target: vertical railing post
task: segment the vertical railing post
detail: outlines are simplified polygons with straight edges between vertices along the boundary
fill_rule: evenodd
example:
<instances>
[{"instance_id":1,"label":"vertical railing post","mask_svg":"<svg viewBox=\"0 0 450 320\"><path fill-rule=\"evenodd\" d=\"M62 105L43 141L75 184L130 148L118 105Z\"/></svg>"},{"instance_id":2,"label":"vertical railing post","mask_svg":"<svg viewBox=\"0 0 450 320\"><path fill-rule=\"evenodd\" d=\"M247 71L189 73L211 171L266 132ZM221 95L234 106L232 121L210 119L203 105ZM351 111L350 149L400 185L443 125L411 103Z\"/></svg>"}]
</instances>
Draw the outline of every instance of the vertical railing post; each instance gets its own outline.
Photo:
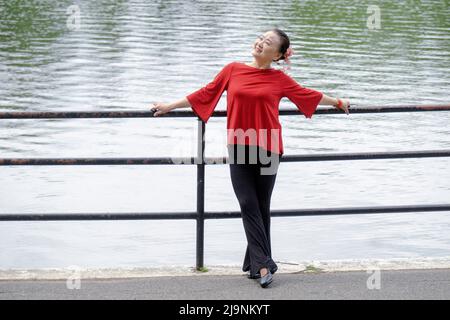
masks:
<instances>
[{"instance_id":1,"label":"vertical railing post","mask_svg":"<svg viewBox=\"0 0 450 320\"><path fill-rule=\"evenodd\" d=\"M200 118L198 121L197 150L197 218L197 225L196 248L196 269L199 270L204 267L204 193L205 163L204 159L205 141L205 124Z\"/></svg>"}]
</instances>

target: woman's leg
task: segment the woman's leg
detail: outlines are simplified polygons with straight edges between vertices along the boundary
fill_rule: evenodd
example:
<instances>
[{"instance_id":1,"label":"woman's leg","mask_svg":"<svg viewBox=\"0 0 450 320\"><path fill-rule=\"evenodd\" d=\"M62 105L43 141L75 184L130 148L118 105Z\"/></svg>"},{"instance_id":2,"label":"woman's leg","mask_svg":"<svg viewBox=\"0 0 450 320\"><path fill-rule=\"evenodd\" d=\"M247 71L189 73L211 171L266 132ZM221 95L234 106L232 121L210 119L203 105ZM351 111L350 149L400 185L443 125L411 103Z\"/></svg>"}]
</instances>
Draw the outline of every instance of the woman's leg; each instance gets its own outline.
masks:
<instances>
[{"instance_id":1,"label":"woman's leg","mask_svg":"<svg viewBox=\"0 0 450 320\"><path fill-rule=\"evenodd\" d=\"M229 144L227 145L228 151L229 161L235 164L242 164L249 163L249 147L247 146L236 144ZM245 272L249 271L251 266L250 256L249 251L249 245L247 244L244 260L242 270ZM235 192L236 194L236 189Z\"/></svg>"},{"instance_id":2,"label":"woman's leg","mask_svg":"<svg viewBox=\"0 0 450 320\"><path fill-rule=\"evenodd\" d=\"M247 164L230 164L230 171L233 188L238 199L241 210L243 223L248 245L248 258L250 261L250 272L255 275L262 268L270 268L271 262L269 244L261 212L259 208L259 201L257 195L256 177L255 174L258 169L257 165ZM243 270L248 266L244 261Z\"/></svg>"},{"instance_id":3,"label":"woman's leg","mask_svg":"<svg viewBox=\"0 0 450 320\"><path fill-rule=\"evenodd\" d=\"M256 183L258 202L264 226L268 241L269 256L272 258L271 251L270 228L270 222L271 218L270 213L270 207L271 197L275 182L276 178L276 174L272 175L256 175ZM250 262L249 246L247 245L244 261L243 267L243 271L249 271L251 263ZM276 272L277 268L276 264L272 260L269 267L271 271Z\"/></svg>"},{"instance_id":4,"label":"woman's leg","mask_svg":"<svg viewBox=\"0 0 450 320\"><path fill-rule=\"evenodd\" d=\"M272 175L257 175L257 190L258 202L263 221L264 226L268 241L269 255L271 259L269 265L269 267L272 273L276 272L278 268L276 264L272 259L270 230L271 220L270 206L272 193L275 184L276 178L276 173Z\"/></svg>"}]
</instances>

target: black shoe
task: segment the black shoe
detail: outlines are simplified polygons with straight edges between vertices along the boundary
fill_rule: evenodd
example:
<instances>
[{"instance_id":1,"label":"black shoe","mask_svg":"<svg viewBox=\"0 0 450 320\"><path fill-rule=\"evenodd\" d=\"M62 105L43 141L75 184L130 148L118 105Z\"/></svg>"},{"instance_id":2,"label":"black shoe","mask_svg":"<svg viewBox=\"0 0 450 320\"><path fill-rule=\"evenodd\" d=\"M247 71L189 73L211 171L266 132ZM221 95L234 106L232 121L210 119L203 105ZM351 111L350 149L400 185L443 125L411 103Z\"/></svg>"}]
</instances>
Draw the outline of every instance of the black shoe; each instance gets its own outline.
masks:
<instances>
[{"instance_id":1,"label":"black shoe","mask_svg":"<svg viewBox=\"0 0 450 320\"><path fill-rule=\"evenodd\" d=\"M260 282L260 284L262 288L266 288L268 286L272 283L273 279L272 273L269 270L268 272L265 276L261 277Z\"/></svg>"},{"instance_id":2,"label":"black shoe","mask_svg":"<svg viewBox=\"0 0 450 320\"><path fill-rule=\"evenodd\" d=\"M250 273L247 275L247 278L250 279L257 279L261 278L261 274L259 272L254 275Z\"/></svg>"},{"instance_id":3,"label":"black shoe","mask_svg":"<svg viewBox=\"0 0 450 320\"><path fill-rule=\"evenodd\" d=\"M278 269L277 265L274 269L270 269L270 271L272 274L272 275L276 273Z\"/></svg>"},{"instance_id":4,"label":"black shoe","mask_svg":"<svg viewBox=\"0 0 450 320\"><path fill-rule=\"evenodd\" d=\"M254 275L253 275L250 273L248 273L247 278L250 279L257 279L261 278L261 276L260 272L258 272ZM270 269L270 271L272 274L272 275L276 273L278 269L278 267L274 267L276 268Z\"/></svg>"}]
</instances>

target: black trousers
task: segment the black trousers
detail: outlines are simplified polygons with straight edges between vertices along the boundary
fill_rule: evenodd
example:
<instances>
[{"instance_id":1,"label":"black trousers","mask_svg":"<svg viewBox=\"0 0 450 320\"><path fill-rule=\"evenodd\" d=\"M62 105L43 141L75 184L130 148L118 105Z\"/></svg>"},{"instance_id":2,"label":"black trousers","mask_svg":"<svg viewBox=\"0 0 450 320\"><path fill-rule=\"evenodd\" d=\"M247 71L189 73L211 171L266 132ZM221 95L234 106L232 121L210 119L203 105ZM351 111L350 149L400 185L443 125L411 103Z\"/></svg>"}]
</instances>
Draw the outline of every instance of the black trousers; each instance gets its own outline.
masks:
<instances>
[{"instance_id":1,"label":"black trousers","mask_svg":"<svg viewBox=\"0 0 450 320\"><path fill-rule=\"evenodd\" d=\"M238 200L241 211L243 224L247 241L247 247L243 264L242 271L248 271L254 276L262 268L267 268L273 272L277 271L277 266L272 258L270 234L270 202L278 168L282 155L271 152L256 146L240 145L237 144L233 145L228 145L228 149L230 165L230 174L233 188ZM269 164L264 157L259 157L262 151L270 160ZM257 154L256 159L256 163L251 161L251 156ZM243 162L241 155L246 156Z\"/></svg>"}]
</instances>

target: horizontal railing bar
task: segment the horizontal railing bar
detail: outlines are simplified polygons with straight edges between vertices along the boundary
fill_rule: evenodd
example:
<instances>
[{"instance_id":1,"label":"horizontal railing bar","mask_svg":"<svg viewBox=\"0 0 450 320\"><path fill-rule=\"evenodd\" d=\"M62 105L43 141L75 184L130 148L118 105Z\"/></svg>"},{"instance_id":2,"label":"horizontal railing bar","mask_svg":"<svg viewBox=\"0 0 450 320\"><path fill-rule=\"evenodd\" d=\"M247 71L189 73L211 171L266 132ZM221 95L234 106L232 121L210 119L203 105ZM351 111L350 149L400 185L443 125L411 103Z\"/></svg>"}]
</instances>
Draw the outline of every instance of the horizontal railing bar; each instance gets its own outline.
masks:
<instances>
[{"instance_id":1,"label":"horizontal railing bar","mask_svg":"<svg viewBox=\"0 0 450 320\"><path fill-rule=\"evenodd\" d=\"M39 214L35 213L27 214L12 214L10 213L0 214L0 221L56 221L89 220L163 220L186 219L197 219L197 212L185 212L171 213L167 213L75 213L65 213ZM271 210L271 216L274 217L313 216L326 215L372 214L389 213L416 212L450 211L450 204L433 204L431 205L414 205L392 206L362 207L320 208L303 209L281 210ZM204 212L205 219L218 219L241 218L241 213L237 211L224 211L220 212Z\"/></svg>"},{"instance_id":2,"label":"horizontal railing bar","mask_svg":"<svg viewBox=\"0 0 450 320\"><path fill-rule=\"evenodd\" d=\"M140 118L181 117L197 117L193 111L181 111L175 110L157 117L153 117L153 112L149 110L143 111L24 111L0 112L0 119L50 119L61 118L65 119L74 118ZM349 110L350 114L359 113L401 112L445 111L450 111L450 104L442 105L410 105L388 106L351 106ZM346 114L339 110L333 107L324 108L318 107L314 114ZM290 109L283 109L279 110L279 115L283 116L288 115L299 115L299 110L295 108ZM213 112L212 117L226 117L226 110L218 110Z\"/></svg>"},{"instance_id":3,"label":"horizontal railing bar","mask_svg":"<svg viewBox=\"0 0 450 320\"><path fill-rule=\"evenodd\" d=\"M371 152L349 153L318 154L304 155L283 155L282 162L288 162L321 161L351 160L364 160L387 159L419 158L440 157L450 157L450 150L415 150L413 151L405 151L383 152Z\"/></svg>"},{"instance_id":4,"label":"horizontal railing bar","mask_svg":"<svg viewBox=\"0 0 450 320\"><path fill-rule=\"evenodd\" d=\"M361 207L333 208L321 208L303 209L281 210L271 210L271 217L284 217L307 216L339 215L371 214L394 213L417 212L449 211L450 211L450 204L436 204L434 205L416 205L394 206ZM237 218L241 217L240 212L231 212L226 211L222 212L205 212L205 219L218 219Z\"/></svg>"},{"instance_id":5,"label":"horizontal railing bar","mask_svg":"<svg viewBox=\"0 0 450 320\"><path fill-rule=\"evenodd\" d=\"M172 117L197 117L192 111L175 111L155 117L153 116L153 112L149 110L143 111L54 111L56 112L48 111L35 111L13 112L0 112L0 119L55 119L86 118L149 118Z\"/></svg>"},{"instance_id":6,"label":"horizontal railing bar","mask_svg":"<svg viewBox=\"0 0 450 320\"><path fill-rule=\"evenodd\" d=\"M5 165L153 165L194 164L196 157L188 157L184 158L174 157L154 157L132 158L121 158L116 158L8 158L0 159L0 166Z\"/></svg>"},{"instance_id":7,"label":"horizontal railing bar","mask_svg":"<svg viewBox=\"0 0 450 320\"><path fill-rule=\"evenodd\" d=\"M172 220L197 219L197 212L183 212L171 213L157 212L155 213L51 213L41 214L43 213L20 214L14 213L0 214L0 221L63 221L86 220Z\"/></svg>"},{"instance_id":8,"label":"horizontal railing bar","mask_svg":"<svg viewBox=\"0 0 450 320\"><path fill-rule=\"evenodd\" d=\"M200 160L196 157L145 157L141 158L0 158L0 166L25 165L161 165L198 164ZM348 153L326 153L306 155L283 155L281 162L329 161L354 160L391 159L413 158L446 157L450 157L450 150L421 150L417 151L376 152ZM205 165L218 164L228 164L228 157L205 157Z\"/></svg>"}]
</instances>

